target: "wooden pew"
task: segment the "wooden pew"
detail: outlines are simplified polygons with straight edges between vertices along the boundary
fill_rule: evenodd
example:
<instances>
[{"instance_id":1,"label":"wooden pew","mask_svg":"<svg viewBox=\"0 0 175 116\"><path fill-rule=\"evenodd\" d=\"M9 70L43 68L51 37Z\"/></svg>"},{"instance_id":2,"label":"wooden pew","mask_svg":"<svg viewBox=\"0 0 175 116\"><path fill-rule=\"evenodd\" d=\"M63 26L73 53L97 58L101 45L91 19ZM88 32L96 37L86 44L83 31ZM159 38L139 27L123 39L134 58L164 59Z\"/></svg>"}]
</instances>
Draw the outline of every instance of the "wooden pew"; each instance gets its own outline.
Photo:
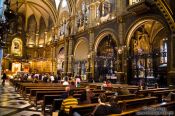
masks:
<instances>
[{"instance_id":1,"label":"wooden pew","mask_svg":"<svg viewBox=\"0 0 175 116\"><path fill-rule=\"evenodd\" d=\"M173 111L175 108L175 101L169 101L171 102L166 102L150 105L149 105L145 107L153 108L157 108L162 107L167 108L167 111ZM136 113L143 111L144 108L142 107L140 108L138 108L126 110L124 111L120 114L111 114L107 116L134 116L138 114Z\"/></svg>"},{"instance_id":2,"label":"wooden pew","mask_svg":"<svg viewBox=\"0 0 175 116\"><path fill-rule=\"evenodd\" d=\"M44 95L44 99L42 107L43 114L45 115L45 112L46 106L50 106L53 110L54 107L54 110L57 110L61 108L61 104L63 100L61 97L61 95ZM81 94L75 94L73 95L75 99L76 97L79 101ZM53 102L50 101L54 101L55 98L56 100L57 101ZM59 99L59 103L57 100L57 99ZM58 103L55 103L56 102Z\"/></svg>"},{"instance_id":3,"label":"wooden pew","mask_svg":"<svg viewBox=\"0 0 175 116\"><path fill-rule=\"evenodd\" d=\"M36 96L37 91L65 91L65 89L63 88L56 88L44 89L40 88L42 89L31 89L30 91L29 102L37 97Z\"/></svg>"},{"instance_id":4,"label":"wooden pew","mask_svg":"<svg viewBox=\"0 0 175 116\"><path fill-rule=\"evenodd\" d=\"M169 88L156 88L154 89L139 90L137 93L139 95L140 95L143 94L141 95L147 96L153 92L154 91L158 91L169 90Z\"/></svg>"},{"instance_id":5,"label":"wooden pew","mask_svg":"<svg viewBox=\"0 0 175 116\"><path fill-rule=\"evenodd\" d=\"M52 103L52 112L54 112L58 110L60 110L63 99L54 99Z\"/></svg>"},{"instance_id":6,"label":"wooden pew","mask_svg":"<svg viewBox=\"0 0 175 116\"><path fill-rule=\"evenodd\" d=\"M25 96L30 95L30 90L33 89L47 89L58 88L59 89L61 87L57 86L46 87L48 86L44 87L26 87L22 94L23 97L27 97Z\"/></svg>"},{"instance_id":7,"label":"wooden pew","mask_svg":"<svg viewBox=\"0 0 175 116\"><path fill-rule=\"evenodd\" d=\"M118 99L121 100L125 100L132 99L136 98L136 94L131 94L127 95L118 95ZM92 103L97 103L98 101L98 97L93 97L92 99ZM108 94L110 95L106 94L107 98L107 103L109 101L112 96L113 95Z\"/></svg>"},{"instance_id":8,"label":"wooden pew","mask_svg":"<svg viewBox=\"0 0 175 116\"><path fill-rule=\"evenodd\" d=\"M157 97L148 97L144 98L140 98L128 100L124 100L126 104L126 107L130 108L130 106L134 104L139 107L141 105L151 104L156 103ZM81 114L81 115L83 114L87 114L93 111L94 107L99 103L93 103L95 104L90 104L82 105L72 106L70 109L70 114L69 112L70 116L74 115L73 114L73 112L77 112ZM119 101L119 104L125 103L123 101Z\"/></svg>"},{"instance_id":9,"label":"wooden pew","mask_svg":"<svg viewBox=\"0 0 175 116\"><path fill-rule=\"evenodd\" d=\"M165 96L166 96L171 92L175 92L175 89L170 89L172 90L168 90L156 91L152 91L150 92L151 96L154 96L158 97L158 101L161 102L162 102L162 98Z\"/></svg>"},{"instance_id":10,"label":"wooden pew","mask_svg":"<svg viewBox=\"0 0 175 116\"><path fill-rule=\"evenodd\" d=\"M34 103L34 106L35 104L37 108L38 102L39 100L40 102L44 100L44 96L47 95L60 95L60 96L66 92L67 91L37 91L36 93L36 97L37 98L33 99Z\"/></svg>"},{"instance_id":11,"label":"wooden pew","mask_svg":"<svg viewBox=\"0 0 175 116\"><path fill-rule=\"evenodd\" d=\"M25 81L17 80L13 80L13 86L14 86L16 91L18 91L22 83L32 83L32 81L30 80Z\"/></svg>"},{"instance_id":12,"label":"wooden pew","mask_svg":"<svg viewBox=\"0 0 175 116\"><path fill-rule=\"evenodd\" d=\"M45 116L46 109L45 111L47 105L48 106L51 108L51 111L55 111L55 109L52 108L55 108L57 109L58 106L60 109L63 99L61 99L61 95L44 95L44 98L42 106L42 112ZM59 100L62 102L57 102ZM55 103L56 102L58 103ZM54 107L53 106L54 104Z\"/></svg>"},{"instance_id":13,"label":"wooden pew","mask_svg":"<svg viewBox=\"0 0 175 116\"><path fill-rule=\"evenodd\" d=\"M21 93L26 90L24 89L27 87L65 87L63 85L56 83L31 83L27 84L23 83L24 84L21 84L19 91Z\"/></svg>"}]
</instances>

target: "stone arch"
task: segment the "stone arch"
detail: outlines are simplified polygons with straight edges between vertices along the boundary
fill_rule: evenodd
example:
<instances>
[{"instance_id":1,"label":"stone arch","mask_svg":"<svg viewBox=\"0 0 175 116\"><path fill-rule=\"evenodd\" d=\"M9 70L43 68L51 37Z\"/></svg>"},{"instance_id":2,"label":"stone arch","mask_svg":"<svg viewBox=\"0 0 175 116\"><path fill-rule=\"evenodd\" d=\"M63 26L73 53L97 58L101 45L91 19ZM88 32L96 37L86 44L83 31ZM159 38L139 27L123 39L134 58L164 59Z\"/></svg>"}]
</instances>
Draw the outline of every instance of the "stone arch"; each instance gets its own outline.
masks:
<instances>
[{"instance_id":1,"label":"stone arch","mask_svg":"<svg viewBox=\"0 0 175 116\"><path fill-rule=\"evenodd\" d=\"M113 30L106 29L102 31L97 35L94 45L94 50L96 54L97 50L99 44L104 37L108 35L111 35L113 39L116 43L117 46L119 46L119 40L118 40L116 35L115 35Z\"/></svg>"},{"instance_id":2,"label":"stone arch","mask_svg":"<svg viewBox=\"0 0 175 116\"><path fill-rule=\"evenodd\" d=\"M74 51L74 57L75 61L78 60L86 60L88 57L88 52L89 52L87 39L84 37L83 37L79 38L79 39L75 46Z\"/></svg>"},{"instance_id":3,"label":"stone arch","mask_svg":"<svg viewBox=\"0 0 175 116\"><path fill-rule=\"evenodd\" d=\"M166 22L164 22L163 18L159 16L153 16L149 15L151 16L146 16L134 21L130 27L128 29L127 34L125 39L125 43L128 49L128 57L129 55L127 62L128 71L127 72L129 76L128 77L128 82L131 82L131 79L138 78L158 77L160 69L164 72L164 74L162 73L160 74L166 77L167 69L167 55L168 47L167 49L168 42L168 38L169 38L168 34L170 31L168 26ZM164 68L160 68L163 64ZM143 80L147 83L147 79ZM161 83L161 79L160 78L159 83L160 84ZM135 81L136 85L137 81ZM160 54L165 54L163 55Z\"/></svg>"},{"instance_id":4,"label":"stone arch","mask_svg":"<svg viewBox=\"0 0 175 116\"><path fill-rule=\"evenodd\" d=\"M162 18L163 17L157 16L153 16L149 15L151 16L146 16L138 19L134 21L128 29L126 33L124 41L125 41L126 46L129 46L130 40L131 40L132 32L134 32L137 28L139 25L143 24L148 21L153 20L160 22L163 26L169 30L170 29L166 27L168 27L167 23L164 22Z\"/></svg>"}]
</instances>

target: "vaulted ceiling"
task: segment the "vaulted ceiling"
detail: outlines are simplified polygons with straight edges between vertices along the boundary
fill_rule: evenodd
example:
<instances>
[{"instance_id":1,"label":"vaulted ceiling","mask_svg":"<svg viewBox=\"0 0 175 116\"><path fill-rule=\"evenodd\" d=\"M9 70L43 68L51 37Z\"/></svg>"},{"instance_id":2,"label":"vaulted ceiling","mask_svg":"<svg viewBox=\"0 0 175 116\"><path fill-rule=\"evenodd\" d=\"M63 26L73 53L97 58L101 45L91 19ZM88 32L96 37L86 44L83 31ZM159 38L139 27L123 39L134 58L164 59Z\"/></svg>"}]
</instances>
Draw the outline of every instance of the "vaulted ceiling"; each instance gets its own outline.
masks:
<instances>
[{"instance_id":1,"label":"vaulted ceiling","mask_svg":"<svg viewBox=\"0 0 175 116\"><path fill-rule=\"evenodd\" d=\"M71 12L73 9L73 5L76 0L11 0L10 6L12 10L17 11L18 11L18 13L23 15L25 18L25 26L27 30L27 27L29 20L31 16L34 16L37 23L38 28L39 26L41 17L44 21L47 29L48 25L49 27L49 21L52 21L52 24L55 26L57 26L59 21L60 13L61 11L65 9L65 8L61 7L65 5L67 10Z\"/></svg>"}]
</instances>

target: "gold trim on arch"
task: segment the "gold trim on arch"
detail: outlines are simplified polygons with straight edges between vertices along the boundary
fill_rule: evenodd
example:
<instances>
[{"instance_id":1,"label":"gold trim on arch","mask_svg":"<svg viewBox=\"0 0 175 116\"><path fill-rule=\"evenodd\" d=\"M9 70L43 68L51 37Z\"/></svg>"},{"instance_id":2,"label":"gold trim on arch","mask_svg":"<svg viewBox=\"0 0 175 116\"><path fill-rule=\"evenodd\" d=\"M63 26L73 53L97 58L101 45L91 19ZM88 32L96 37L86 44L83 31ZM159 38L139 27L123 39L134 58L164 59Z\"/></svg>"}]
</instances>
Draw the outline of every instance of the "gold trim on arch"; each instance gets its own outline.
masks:
<instances>
[{"instance_id":1,"label":"gold trim on arch","mask_svg":"<svg viewBox=\"0 0 175 116\"><path fill-rule=\"evenodd\" d=\"M113 32L109 31L105 31L107 32L103 32L98 35L95 41L94 45L94 49L95 53L97 53L97 49L99 45L99 44L104 37L110 34L111 35L113 40L115 41L117 46L119 46L119 41L118 41L116 36Z\"/></svg>"}]
</instances>

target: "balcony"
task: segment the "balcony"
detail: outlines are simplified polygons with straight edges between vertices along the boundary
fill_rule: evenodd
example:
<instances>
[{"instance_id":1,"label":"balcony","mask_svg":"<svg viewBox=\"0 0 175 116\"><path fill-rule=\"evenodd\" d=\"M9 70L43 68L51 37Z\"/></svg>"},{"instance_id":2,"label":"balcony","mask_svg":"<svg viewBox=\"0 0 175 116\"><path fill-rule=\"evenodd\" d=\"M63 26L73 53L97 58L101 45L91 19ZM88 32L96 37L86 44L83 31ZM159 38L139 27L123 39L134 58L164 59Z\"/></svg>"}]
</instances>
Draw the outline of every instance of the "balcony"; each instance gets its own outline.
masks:
<instances>
[{"instance_id":1,"label":"balcony","mask_svg":"<svg viewBox=\"0 0 175 116\"><path fill-rule=\"evenodd\" d=\"M127 7L127 11L128 11L137 15L147 12L150 8L150 7L152 0L140 0L140 1L133 3Z\"/></svg>"}]
</instances>

